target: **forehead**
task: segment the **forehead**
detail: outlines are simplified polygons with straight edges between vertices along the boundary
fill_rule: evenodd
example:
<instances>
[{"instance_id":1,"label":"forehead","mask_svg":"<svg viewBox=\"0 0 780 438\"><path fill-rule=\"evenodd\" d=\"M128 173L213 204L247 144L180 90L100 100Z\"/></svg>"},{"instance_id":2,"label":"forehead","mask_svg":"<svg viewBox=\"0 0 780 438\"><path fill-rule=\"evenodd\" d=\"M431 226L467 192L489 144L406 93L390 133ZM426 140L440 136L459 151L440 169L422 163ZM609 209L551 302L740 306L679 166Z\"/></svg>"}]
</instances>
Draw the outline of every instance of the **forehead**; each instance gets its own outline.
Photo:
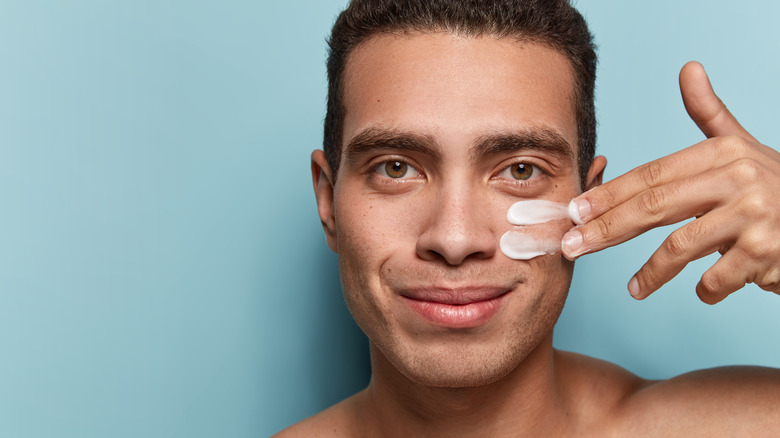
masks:
<instances>
[{"instance_id":1,"label":"forehead","mask_svg":"<svg viewBox=\"0 0 780 438\"><path fill-rule=\"evenodd\" d=\"M571 64L560 52L540 44L490 36L471 37L442 32L404 35L377 35L360 44L348 58L344 78L344 94L345 112L343 137L344 143L365 130L379 127L421 133L435 137L441 144L458 144L471 141L482 136L509 131L524 131L541 128L557 132L576 152L577 138L574 100L574 82Z\"/></svg>"}]
</instances>

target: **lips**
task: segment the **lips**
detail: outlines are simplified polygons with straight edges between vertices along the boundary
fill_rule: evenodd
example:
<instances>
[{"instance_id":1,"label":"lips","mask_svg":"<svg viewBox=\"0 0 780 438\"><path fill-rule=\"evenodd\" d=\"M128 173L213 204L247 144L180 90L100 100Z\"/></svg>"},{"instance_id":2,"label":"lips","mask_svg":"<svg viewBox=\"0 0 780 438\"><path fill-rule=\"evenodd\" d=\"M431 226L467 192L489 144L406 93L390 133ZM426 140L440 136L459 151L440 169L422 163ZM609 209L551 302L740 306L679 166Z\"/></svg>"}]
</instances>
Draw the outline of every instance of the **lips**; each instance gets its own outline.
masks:
<instances>
[{"instance_id":1,"label":"lips","mask_svg":"<svg viewBox=\"0 0 780 438\"><path fill-rule=\"evenodd\" d=\"M401 295L407 305L423 318L436 325L453 328L473 328L483 325L493 317L500 309L509 290L504 287L486 287L442 288L431 287L406 290Z\"/></svg>"},{"instance_id":2,"label":"lips","mask_svg":"<svg viewBox=\"0 0 780 438\"><path fill-rule=\"evenodd\" d=\"M421 288L404 291L402 295L410 299L453 305L465 305L478 302L492 300L508 292L507 288L497 287L481 287L449 288L433 288Z\"/></svg>"}]
</instances>

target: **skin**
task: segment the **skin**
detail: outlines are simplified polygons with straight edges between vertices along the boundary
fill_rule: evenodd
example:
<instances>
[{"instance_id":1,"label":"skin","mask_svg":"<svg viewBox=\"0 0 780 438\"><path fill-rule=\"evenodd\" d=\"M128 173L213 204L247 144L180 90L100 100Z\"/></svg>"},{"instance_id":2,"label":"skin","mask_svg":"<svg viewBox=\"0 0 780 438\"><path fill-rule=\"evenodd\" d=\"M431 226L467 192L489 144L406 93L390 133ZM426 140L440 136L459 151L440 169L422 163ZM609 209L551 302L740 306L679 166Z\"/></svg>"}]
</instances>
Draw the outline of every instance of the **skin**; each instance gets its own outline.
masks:
<instances>
[{"instance_id":1,"label":"skin","mask_svg":"<svg viewBox=\"0 0 780 438\"><path fill-rule=\"evenodd\" d=\"M573 263L559 253L521 262L508 259L497 249L500 236L512 227L504 217L509 206L520 199L546 199L564 203L581 193L576 158L577 133L572 100L573 76L569 61L556 51L541 45L485 36L474 38L442 33L376 37L360 45L348 60L345 77L347 113L344 126L345 147L337 179L333 176L321 150L312 153L312 173L319 214L330 248L337 252L345 298L352 315L371 340L372 378L368 388L323 412L281 432L279 436L606 436L745 433L753 436L780 427L775 407L780 400L780 377L775 370L756 368L707 370L660 382L643 380L612 364L552 348L552 332L570 287ZM448 293L487 286L505 291L498 311L483 323L470 328L442 327L414 313L405 295L431 287ZM586 177L590 191L578 198L593 202L589 222L575 230L584 236L586 251L596 251L588 227L610 211L596 200L606 160L597 156ZM549 132L571 151L567 154L545 142L479 152L480 141L491 136L522 135ZM562 237L573 224L566 220L548 223L538 232ZM529 180L517 180L507 169L518 161L535 168ZM410 165L402 178L391 178L386 162Z\"/></svg>"}]
</instances>

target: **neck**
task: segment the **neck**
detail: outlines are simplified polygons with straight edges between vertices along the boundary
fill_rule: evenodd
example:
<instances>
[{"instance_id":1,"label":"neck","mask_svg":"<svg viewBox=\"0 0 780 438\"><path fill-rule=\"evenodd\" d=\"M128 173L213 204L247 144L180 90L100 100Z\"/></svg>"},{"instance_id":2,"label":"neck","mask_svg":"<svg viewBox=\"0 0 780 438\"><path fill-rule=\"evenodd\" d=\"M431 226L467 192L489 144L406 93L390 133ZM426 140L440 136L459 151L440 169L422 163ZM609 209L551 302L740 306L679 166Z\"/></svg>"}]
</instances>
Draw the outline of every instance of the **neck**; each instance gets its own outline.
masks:
<instances>
[{"instance_id":1,"label":"neck","mask_svg":"<svg viewBox=\"0 0 780 438\"><path fill-rule=\"evenodd\" d=\"M380 431L386 436L490 436L494 437L523 435L534 436L556 435L567 428L568 408L560 388L551 334L541 342L523 361L516 369L497 381L483 386L463 388L440 388L421 385L410 380L389 363L384 355L372 345L372 379L367 389L361 395L361 412L356 417L362 426L374 436Z\"/></svg>"}]
</instances>

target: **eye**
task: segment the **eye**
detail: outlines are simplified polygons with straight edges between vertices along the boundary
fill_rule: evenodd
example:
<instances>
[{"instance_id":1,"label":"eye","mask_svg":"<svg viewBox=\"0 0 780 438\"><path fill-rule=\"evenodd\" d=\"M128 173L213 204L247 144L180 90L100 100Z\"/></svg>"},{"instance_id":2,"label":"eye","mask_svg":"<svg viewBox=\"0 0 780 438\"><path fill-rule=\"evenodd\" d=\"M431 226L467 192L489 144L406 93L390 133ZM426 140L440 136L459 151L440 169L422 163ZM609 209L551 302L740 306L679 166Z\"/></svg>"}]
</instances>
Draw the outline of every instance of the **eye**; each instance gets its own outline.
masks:
<instances>
[{"instance_id":1,"label":"eye","mask_svg":"<svg viewBox=\"0 0 780 438\"><path fill-rule=\"evenodd\" d=\"M512 180L526 181L530 179L539 177L542 172L540 168L530 163L524 162L517 162L504 169L498 176Z\"/></svg>"},{"instance_id":2,"label":"eye","mask_svg":"<svg viewBox=\"0 0 780 438\"><path fill-rule=\"evenodd\" d=\"M381 163L375 167L374 171L382 177L393 179L406 179L418 176L419 172L415 168L400 160L390 160Z\"/></svg>"}]
</instances>

